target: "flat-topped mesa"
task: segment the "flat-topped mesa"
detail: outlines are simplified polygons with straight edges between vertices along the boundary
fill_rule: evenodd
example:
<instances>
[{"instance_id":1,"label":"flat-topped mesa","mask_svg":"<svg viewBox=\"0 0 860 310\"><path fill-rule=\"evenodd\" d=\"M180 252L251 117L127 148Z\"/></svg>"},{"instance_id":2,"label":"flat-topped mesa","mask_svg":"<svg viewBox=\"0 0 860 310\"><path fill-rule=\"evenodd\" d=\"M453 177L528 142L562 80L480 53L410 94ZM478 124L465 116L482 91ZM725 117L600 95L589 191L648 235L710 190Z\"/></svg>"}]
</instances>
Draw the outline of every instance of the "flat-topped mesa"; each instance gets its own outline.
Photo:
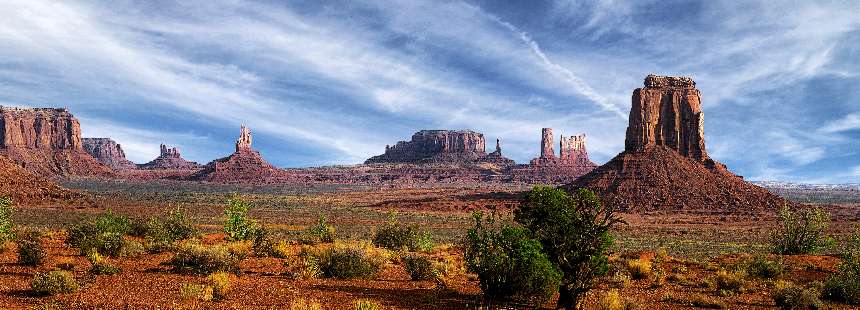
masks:
<instances>
[{"instance_id":1,"label":"flat-topped mesa","mask_svg":"<svg viewBox=\"0 0 860 310\"><path fill-rule=\"evenodd\" d=\"M128 160L120 144L109 138L83 138L82 141L84 150L102 163L115 170L127 170L136 169L137 167L134 163Z\"/></svg>"},{"instance_id":2,"label":"flat-topped mesa","mask_svg":"<svg viewBox=\"0 0 860 310\"><path fill-rule=\"evenodd\" d=\"M665 146L678 152L683 156L705 161L709 159L705 147L703 123L705 118L701 108L701 96L692 79L687 77L670 77L650 75L645 80L645 87L636 89L632 97L632 104L626 136L625 147L625 152L640 152L655 146Z\"/></svg>"},{"instance_id":3,"label":"flat-topped mesa","mask_svg":"<svg viewBox=\"0 0 860 310\"><path fill-rule=\"evenodd\" d=\"M180 150L176 147L170 147L164 144L160 144L160 156L146 164L138 165L138 168L146 170L190 170L199 169L203 166L195 162L192 162L182 158Z\"/></svg>"},{"instance_id":4,"label":"flat-topped mesa","mask_svg":"<svg viewBox=\"0 0 860 310\"><path fill-rule=\"evenodd\" d=\"M383 163L460 163L479 162L488 155L485 150L485 139L483 134L469 130L454 131L450 130L423 130L413 134L410 141L400 141L393 146L387 146L385 153L368 159L364 164Z\"/></svg>"},{"instance_id":5,"label":"flat-topped mesa","mask_svg":"<svg viewBox=\"0 0 860 310\"><path fill-rule=\"evenodd\" d=\"M84 150L81 135L80 122L65 108L21 108L0 106L0 154L9 157L12 161L37 175L49 177L78 175L83 176L104 176L112 174L111 169L99 162Z\"/></svg>"}]
</instances>

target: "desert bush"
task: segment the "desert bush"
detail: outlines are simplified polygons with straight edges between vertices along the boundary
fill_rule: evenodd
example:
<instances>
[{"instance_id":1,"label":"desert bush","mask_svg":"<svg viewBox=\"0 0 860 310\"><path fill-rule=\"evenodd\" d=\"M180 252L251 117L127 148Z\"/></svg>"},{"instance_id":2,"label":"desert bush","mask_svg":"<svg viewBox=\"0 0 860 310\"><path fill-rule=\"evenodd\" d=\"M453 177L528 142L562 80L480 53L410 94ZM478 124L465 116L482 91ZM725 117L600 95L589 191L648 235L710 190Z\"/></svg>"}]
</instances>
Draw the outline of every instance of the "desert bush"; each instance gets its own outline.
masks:
<instances>
[{"instance_id":1,"label":"desert bush","mask_svg":"<svg viewBox=\"0 0 860 310\"><path fill-rule=\"evenodd\" d=\"M783 274L785 268L782 260L769 260L763 256L758 256L746 263L744 267L747 274L764 279L774 279Z\"/></svg>"},{"instance_id":2,"label":"desert bush","mask_svg":"<svg viewBox=\"0 0 860 310\"><path fill-rule=\"evenodd\" d=\"M323 214L319 214L316 224L307 228L304 232L300 243L313 245L321 243L331 243L335 241L336 236L336 232L335 228L328 224L326 216Z\"/></svg>"},{"instance_id":3,"label":"desert bush","mask_svg":"<svg viewBox=\"0 0 860 310\"><path fill-rule=\"evenodd\" d=\"M356 245L340 244L336 244L335 246L319 251L314 255L322 275L327 278L347 279L364 278L373 278L378 273L385 262L386 258L376 250L369 246L360 244Z\"/></svg>"},{"instance_id":4,"label":"desert bush","mask_svg":"<svg viewBox=\"0 0 860 310\"><path fill-rule=\"evenodd\" d=\"M208 285L212 287L212 295L214 300L226 300L228 297L228 295L232 289L231 280L231 275L227 273L223 272L217 272L209 275L207 278Z\"/></svg>"},{"instance_id":5,"label":"desert bush","mask_svg":"<svg viewBox=\"0 0 860 310\"><path fill-rule=\"evenodd\" d=\"M813 289L804 289L789 282L782 281L778 281L772 293L773 298L776 304L780 309L791 310L822 309L824 305L819 298L820 293Z\"/></svg>"},{"instance_id":6,"label":"desert bush","mask_svg":"<svg viewBox=\"0 0 860 310\"><path fill-rule=\"evenodd\" d=\"M421 232L417 225L405 225L400 223L397 219L395 213L391 213L389 220L386 224L381 227L377 228L376 232L373 237L373 245L391 250L401 250L406 249L410 251L421 251L425 252L431 250L433 246L432 239L432 234L428 231Z\"/></svg>"},{"instance_id":7,"label":"desert bush","mask_svg":"<svg viewBox=\"0 0 860 310\"><path fill-rule=\"evenodd\" d=\"M373 300L365 299L359 299L354 301L353 302L353 306L355 310L382 310L383 306L378 302Z\"/></svg>"},{"instance_id":8,"label":"desert bush","mask_svg":"<svg viewBox=\"0 0 860 310\"><path fill-rule=\"evenodd\" d=\"M424 255L412 254L407 254L402 258L403 264L406 270L410 275L410 277L413 281L430 280L435 278L437 274L433 261L428 257Z\"/></svg>"},{"instance_id":9,"label":"desert bush","mask_svg":"<svg viewBox=\"0 0 860 310\"><path fill-rule=\"evenodd\" d=\"M288 272L292 277L302 279L309 279L318 278L322 273L319 267L319 263L314 253L319 253L306 247L293 259L284 262L284 266L288 269Z\"/></svg>"},{"instance_id":10,"label":"desert bush","mask_svg":"<svg viewBox=\"0 0 860 310\"><path fill-rule=\"evenodd\" d=\"M468 270L477 274L481 288L485 295L493 299L530 299L547 300L557 291L561 276L559 272L544 253L541 243L532 237L531 233L525 227L509 226L495 227L495 219L491 217L485 220L480 212L476 212L474 216L475 226L469 230L465 241L466 245L465 259Z\"/></svg>"},{"instance_id":11,"label":"desert bush","mask_svg":"<svg viewBox=\"0 0 860 310\"><path fill-rule=\"evenodd\" d=\"M94 251L87 255L87 258L91 265L91 269L90 272L97 275L108 275L115 274L121 272L121 269L111 264L101 255L97 252Z\"/></svg>"},{"instance_id":12,"label":"desert bush","mask_svg":"<svg viewBox=\"0 0 860 310\"><path fill-rule=\"evenodd\" d=\"M44 273L37 273L31 283L31 288L36 294L45 295L53 295L73 292L78 289L77 283L71 273L66 271L51 271Z\"/></svg>"},{"instance_id":13,"label":"desert bush","mask_svg":"<svg viewBox=\"0 0 860 310\"><path fill-rule=\"evenodd\" d=\"M12 218L14 211L14 205L10 197L4 196L0 198L0 247L4 247L6 243L14 239L14 235L13 233L14 227L14 223ZM2 252L1 248L0 252Z\"/></svg>"},{"instance_id":14,"label":"desert bush","mask_svg":"<svg viewBox=\"0 0 860 310\"><path fill-rule=\"evenodd\" d=\"M68 228L68 235L66 243L79 249L81 255L86 255L94 251L110 256L120 256L124 242L123 236L132 234L134 227L133 223L129 218L122 216L116 215L109 210L97 216L94 220L86 221L81 223L75 224Z\"/></svg>"},{"instance_id":15,"label":"desert bush","mask_svg":"<svg viewBox=\"0 0 860 310\"><path fill-rule=\"evenodd\" d=\"M636 259L631 260L626 260L626 266L628 271L632 279L636 280L647 279L651 277L653 272L652 268L652 264L650 260Z\"/></svg>"},{"instance_id":16,"label":"desert bush","mask_svg":"<svg viewBox=\"0 0 860 310\"><path fill-rule=\"evenodd\" d=\"M724 309L728 307L723 302L713 298L707 296L702 294L695 294L690 297L689 304L695 307L710 309Z\"/></svg>"},{"instance_id":17,"label":"desert bush","mask_svg":"<svg viewBox=\"0 0 860 310\"><path fill-rule=\"evenodd\" d=\"M18 233L16 242L18 250L18 263L23 265L32 266L41 265L47 256L47 253L42 244L42 240L43 236L40 232L32 230L31 230Z\"/></svg>"},{"instance_id":18,"label":"desert bush","mask_svg":"<svg viewBox=\"0 0 860 310\"><path fill-rule=\"evenodd\" d=\"M321 305L318 301L312 299L308 300L303 298L298 298L291 301L289 305L289 310L321 310L323 309Z\"/></svg>"},{"instance_id":19,"label":"desert bush","mask_svg":"<svg viewBox=\"0 0 860 310\"><path fill-rule=\"evenodd\" d=\"M231 253L228 247L219 245L213 246L207 246L196 243L187 243L182 245L168 264L172 266L175 271L189 273L208 274L219 271L230 272L237 270L240 260Z\"/></svg>"},{"instance_id":20,"label":"desert bush","mask_svg":"<svg viewBox=\"0 0 860 310\"><path fill-rule=\"evenodd\" d=\"M621 297L618 290L611 290L601 295L598 299L599 301L596 309L603 310L633 310L638 308L636 304Z\"/></svg>"},{"instance_id":21,"label":"desert bush","mask_svg":"<svg viewBox=\"0 0 860 310\"><path fill-rule=\"evenodd\" d=\"M253 249L253 245L254 245L252 241L238 241L234 242L230 242L225 245L230 255L238 259L239 260L243 260L249 256Z\"/></svg>"},{"instance_id":22,"label":"desert bush","mask_svg":"<svg viewBox=\"0 0 860 310\"><path fill-rule=\"evenodd\" d=\"M183 283L180 285L179 292L180 298L184 300L195 300L210 301L213 299L212 292L212 287L204 285L199 284L187 283Z\"/></svg>"},{"instance_id":23,"label":"desert bush","mask_svg":"<svg viewBox=\"0 0 860 310\"><path fill-rule=\"evenodd\" d=\"M146 253L146 249L144 245L140 242L135 240L124 239L120 250L117 256L122 257L136 257Z\"/></svg>"},{"instance_id":24,"label":"desert bush","mask_svg":"<svg viewBox=\"0 0 860 310\"><path fill-rule=\"evenodd\" d=\"M164 219L152 218L146 223L143 235L146 244L146 248L151 252L161 252L175 249L177 242L188 239L197 234L198 230L184 209L177 208L165 211Z\"/></svg>"},{"instance_id":25,"label":"desert bush","mask_svg":"<svg viewBox=\"0 0 860 310\"><path fill-rule=\"evenodd\" d=\"M76 266L74 261L70 259L67 258L63 258L65 259L61 259L56 265L56 268L67 271L72 271L74 270Z\"/></svg>"},{"instance_id":26,"label":"desert bush","mask_svg":"<svg viewBox=\"0 0 860 310\"><path fill-rule=\"evenodd\" d=\"M860 305L860 257L852 256L840 263L837 267L837 271L829 276L825 282L823 296L827 299L842 301L849 304L856 305Z\"/></svg>"},{"instance_id":27,"label":"desert bush","mask_svg":"<svg viewBox=\"0 0 860 310\"><path fill-rule=\"evenodd\" d=\"M815 253L819 248L827 245L830 239L826 238L825 234L830 222L830 214L820 208L812 208L793 212L786 206L779 211L779 221L777 227L771 231L770 239L774 253L790 255L799 254L808 254Z\"/></svg>"},{"instance_id":28,"label":"desert bush","mask_svg":"<svg viewBox=\"0 0 860 310\"><path fill-rule=\"evenodd\" d=\"M596 286L597 279L607 273L609 266L607 252L613 241L609 230L618 223L623 223L614 213L612 209L603 207L597 196L588 189L578 189L573 195L569 195L563 190L545 186L536 186L527 196L526 202L515 210L515 220L533 233L537 239L543 244L543 248L549 259L563 275L559 292L560 296L557 303L557 308L576 308L584 294Z\"/></svg>"},{"instance_id":29,"label":"desert bush","mask_svg":"<svg viewBox=\"0 0 860 310\"><path fill-rule=\"evenodd\" d=\"M235 196L228 199L224 213L226 217L224 225L224 229L227 241L237 241L252 240L258 232L259 226L255 220L249 218L247 214L250 209L250 204L249 204L238 196Z\"/></svg>"},{"instance_id":30,"label":"desert bush","mask_svg":"<svg viewBox=\"0 0 860 310\"><path fill-rule=\"evenodd\" d=\"M720 270L717 274L714 281L717 290L721 291L730 292L739 292L743 290L745 274L741 271L734 271Z\"/></svg>"}]
</instances>

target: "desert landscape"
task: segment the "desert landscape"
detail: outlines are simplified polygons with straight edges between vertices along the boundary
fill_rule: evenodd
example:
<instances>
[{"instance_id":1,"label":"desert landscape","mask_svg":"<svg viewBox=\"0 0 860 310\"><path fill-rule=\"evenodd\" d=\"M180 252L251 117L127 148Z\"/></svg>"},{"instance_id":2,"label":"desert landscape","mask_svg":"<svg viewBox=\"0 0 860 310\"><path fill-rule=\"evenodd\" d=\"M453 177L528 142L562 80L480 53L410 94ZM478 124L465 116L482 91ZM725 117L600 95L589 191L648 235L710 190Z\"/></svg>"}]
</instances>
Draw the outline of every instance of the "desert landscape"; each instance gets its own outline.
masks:
<instances>
[{"instance_id":1,"label":"desert landscape","mask_svg":"<svg viewBox=\"0 0 860 310\"><path fill-rule=\"evenodd\" d=\"M641 309L857 309L860 305L860 81L860 4L855 1L494 1L472 0L430 1L54 1L0 1L0 309L287 309L291 310L498 309L632 310Z\"/></svg>"}]
</instances>

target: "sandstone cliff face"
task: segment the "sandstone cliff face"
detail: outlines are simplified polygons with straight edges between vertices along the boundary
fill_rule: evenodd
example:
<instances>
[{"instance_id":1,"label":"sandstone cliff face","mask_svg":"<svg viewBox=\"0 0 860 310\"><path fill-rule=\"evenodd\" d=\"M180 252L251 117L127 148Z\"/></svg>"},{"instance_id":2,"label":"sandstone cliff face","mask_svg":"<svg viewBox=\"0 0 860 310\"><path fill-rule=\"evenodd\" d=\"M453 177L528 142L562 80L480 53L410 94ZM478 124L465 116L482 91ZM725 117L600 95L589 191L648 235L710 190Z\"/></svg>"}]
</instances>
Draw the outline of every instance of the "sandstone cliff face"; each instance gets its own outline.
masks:
<instances>
[{"instance_id":1,"label":"sandstone cliff face","mask_svg":"<svg viewBox=\"0 0 860 310\"><path fill-rule=\"evenodd\" d=\"M182 157L179 149L175 147L171 148L161 143L160 148L160 156L148 163L140 165L138 165L138 168L146 170L189 170L200 169L202 166L195 162L188 161Z\"/></svg>"},{"instance_id":2,"label":"sandstone cliff face","mask_svg":"<svg viewBox=\"0 0 860 310\"><path fill-rule=\"evenodd\" d=\"M102 163L115 170L123 170L136 169L137 167L134 163L128 160L120 144L109 138L83 138L82 141L84 150Z\"/></svg>"},{"instance_id":3,"label":"sandstone cliff face","mask_svg":"<svg viewBox=\"0 0 860 310\"><path fill-rule=\"evenodd\" d=\"M192 175L190 179L194 180L224 183L237 183L241 182L256 183L267 183L286 180L285 172L274 167L263 158L260 153L251 147L252 141L252 136L250 130L243 125L240 130L240 136L236 143L236 148L234 153L229 156L216 160L208 164L200 171Z\"/></svg>"},{"instance_id":4,"label":"sandstone cliff face","mask_svg":"<svg viewBox=\"0 0 860 310\"><path fill-rule=\"evenodd\" d=\"M553 147L553 133L552 128L543 128L542 130L541 149L540 158L549 159L555 158L555 153Z\"/></svg>"},{"instance_id":5,"label":"sandstone cliff face","mask_svg":"<svg viewBox=\"0 0 860 310\"><path fill-rule=\"evenodd\" d=\"M645 87L634 91L624 151L607 163L566 186L570 190L577 188L590 188L609 206L627 211L691 211L712 212L716 210L743 213L756 213L775 210L789 202L759 187L746 182L741 178L727 171L724 166L708 157L703 136L703 115L701 109L700 93L692 79L683 77L668 77L649 75L645 80Z\"/></svg>"},{"instance_id":6,"label":"sandstone cliff face","mask_svg":"<svg viewBox=\"0 0 860 310\"><path fill-rule=\"evenodd\" d=\"M458 164L480 162L487 158L485 140L483 134L468 130L457 131L445 130L423 130L414 134L410 141L401 141L393 146L387 146L384 154L370 158L364 163L368 164L381 163L454 163Z\"/></svg>"},{"instance_id":7,"label":"sandstone cliff face","mask_svg":"<svg viewBox=\"0 0 860 310\"><path fill-rule=\"evenodd\" d=\"M41 108L12 108L0 106L0 130L2 130L2 140L0 140L0 153L26 169L38 175L50 177L79 175L84 176L107 176L112 174L111 169L99 162L84 150L81 135L80 125L77 119L65 109Z\"/></svg>"}]
</instances>

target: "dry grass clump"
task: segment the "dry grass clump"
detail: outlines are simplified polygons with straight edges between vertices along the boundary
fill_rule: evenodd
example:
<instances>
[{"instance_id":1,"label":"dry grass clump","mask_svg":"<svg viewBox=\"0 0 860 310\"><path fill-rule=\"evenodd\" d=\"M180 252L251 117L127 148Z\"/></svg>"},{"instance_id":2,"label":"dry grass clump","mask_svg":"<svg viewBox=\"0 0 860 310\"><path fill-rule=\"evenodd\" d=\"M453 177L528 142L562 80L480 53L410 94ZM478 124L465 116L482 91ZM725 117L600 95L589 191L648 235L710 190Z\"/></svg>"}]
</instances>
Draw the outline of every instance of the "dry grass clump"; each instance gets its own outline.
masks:
<instances>
[{"instance_id":1,"label":"dry grass clump","mask_svg":"<svg viewBox=\"0 0 860 310\"><path fill-rule=\"evenodd\" d=\"M227 273L223 272L215 272L217 273L210 274L207 278L208 285L212 288L212 295L214 300L223 300L227 299L228 295L232 290L231 279L231 275Z\"/></svg>"},{"instance_id":2,"label":"dry grass clump","mask_svg":"<svg viewBox=\"0 0 860 310\"><path fill-rule=\"evenodd\" d=\"M52 271L44 273L37 273L31 283L31 288L36 294L43 295L53 295L65 293L70 293L75 291L78 289L78 285L73 275L66 271Z\"/></svg>"},{"instance_id":3,"label":"dry grass clump","mask_svg":"<svg viewBox=\"0 0 860 310\"><path fill-rule=\"evenodd\" d=\"M291 301L289 305L289 310L322 310L323 308L321 304L317 301L312 299L308 300L302 298L298 298Z\"/></svg>"},{"instance_id":4,"label":"dry grass clump","mask_svg":"<svg viewBox=\"0 0 860 310\"><path fill-rule=\"evenodd\" d=\"M816 290L812 288L805 289L787 281L777 281L774 290L771 292L776 305L782 309L822 309L824 305L820 299L820 293Z\"/></svg>"},{"instance_id":5,"label":"dry grass clump","mask_svg":"<svg viewBox=\"0 0 860 310\"><path fill-rule=\"evenodd\" d=\"M689 304L695 307L713 309L724 309L728 307L723 302L713 298L707 296L702 294L695 294L690 297Z\"/></svg>"},{"instance_id":6,"label":"dry grass clump","mask_svg":"<svg viewBox=\"0 0 860 310\"><path fill-rule=\"evenodd\" d=\"M87 258L91 265L92 266L91 271L93 274L102 275L106 275L115 274L121 272L121 269L112 265L101 255L97 252L94 251L87 255Z\"/></svg>"},{"instance_id":7,"label":"dry grass clump","mask_svg":"<svg viewBox=\"0 0 860 310\"><path fill-rule=\"evenodd\" d=\"M353 301L354 310L380 310L384 308L380 303L374 300L366 299L360 299Z\"/></svg>"},{"instance_id":8,"label":"dry grass clump","mask_svg":"<svg viewBox=\"0 0 860 310\"><path fill-rule=\"evenodd\" d=\"M329 278L345 279L366 278L374 278L388 260L390 255L387 251L381 249L375 248L366 242L359 242L357 243L337 243L330 247L322 248L315 247L302 249L306 256L313 258L318 266L322 276Z\"/></svg>"},{"instance_id":9,"label":"dry grass clump","mask_svg":"<svg viewBox=\"0 0 860 310\"><path fill-rule=\"evenodd\" d=\"M715 278L716 289L722 292L727 292L731 293L743 291L745 281L744 279L746 275L743 271L734 271L730 272L725 270L719 270Z\"/></svg>"},{"instance_id":10,"label":"dry grass clump","mask_svg":"<svg viewBox=\"0 0 860 310\"><path fill-rule=\"evenodd\" d=\"M602 310L631 310L636 309L639 307L631 301L623 299L618 291L619 290L611 290L603 294L599 295L597 309Z\"/></svg>"},{"instance_id":11,"label":"dry grass clump","mask_svg":"<svg viewBox=\"0 0 860 310\"><path fill-rule=\"evenodd\" d=\"M633 259L626 262L627 269L632 279L636 280L647 279L651 277L653 272L652 268L652 264L650 260L638 259Z\"/></svg>"},{"instance_id":12,"label":"dry grass clump","mask_svg":"<svg viewBox=\"0 0 860 310\"><path fill-rule=\"evenodd\" d=\"M241 251L234 248L232 250L227 246L219 245L207 246L194 242L183 244L168 264L174 267L174 271L188 273L208 274L220 271L230 272L238 270L240 259L235 255L242 255Z\"/></svg>"}]
</instances>

